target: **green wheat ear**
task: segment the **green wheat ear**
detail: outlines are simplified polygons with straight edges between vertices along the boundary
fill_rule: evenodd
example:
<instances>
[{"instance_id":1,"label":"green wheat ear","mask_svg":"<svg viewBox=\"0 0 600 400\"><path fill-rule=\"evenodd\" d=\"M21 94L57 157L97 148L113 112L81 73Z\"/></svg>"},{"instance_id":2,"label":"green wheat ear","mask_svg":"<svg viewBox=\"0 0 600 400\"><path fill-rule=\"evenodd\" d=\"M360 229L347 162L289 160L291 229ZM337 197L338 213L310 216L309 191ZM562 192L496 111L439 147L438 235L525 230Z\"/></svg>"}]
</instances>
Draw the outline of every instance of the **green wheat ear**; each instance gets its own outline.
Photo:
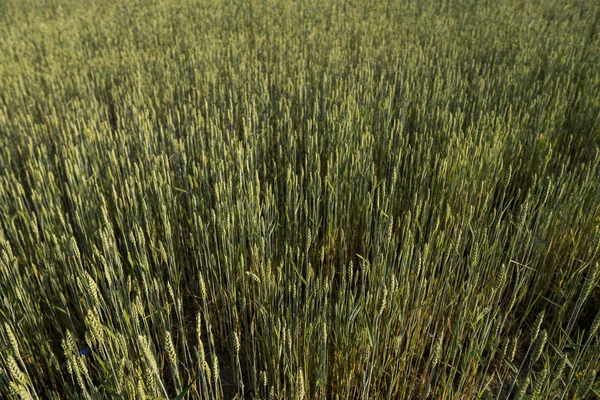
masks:
<instances>
[{"instance_id":1,"label":"green wheat ear","mask_svg":"<svg viewBox=\"0 0 600 400\"><path fill-rule=\"evenodd\" d=\"M17 339L11 326L7 323L4 324L6 335L8 336L8 340L15 357L20 358L21 358L20 351Z\"/></svg>"},{"instance_id":2,"label":"green wheat ear","mask_svg":"<svg viewBox=\"0 0 600 400\"><path fill-rule=\"evenodd\" d=\"M531 377L527 376L518 388L517 392L515 394L514 398L515 400L519 400L523 399L526 393L530 383L530 378Z\"/></svg>"},{"instance_id":3,"label":"green wheat ear","mask_svg":"<svg viewBox=\"0 0 600 400\"><path fill-rule=\"evenodd\" d=\"M546 343L548 335L546 330L542 330L540 335L539 333L533 348L532 349L531 363L532 362L533 363L537 361L543 353L544 347Z\"/></svg>"},{"instance_id":4,"label":"green wheat ear","mask_svg":"<svg viewBox=\"0 0 600 400\"><path fill-rule=\"evenodd\" d=\"M580 384L579 388L576 394L576 398L582 399L586 398L587 395L590 391L595 381L596 377L596 371L594 370L590 370L586 375L584 379Z\"/></svg>"}]
</instances>

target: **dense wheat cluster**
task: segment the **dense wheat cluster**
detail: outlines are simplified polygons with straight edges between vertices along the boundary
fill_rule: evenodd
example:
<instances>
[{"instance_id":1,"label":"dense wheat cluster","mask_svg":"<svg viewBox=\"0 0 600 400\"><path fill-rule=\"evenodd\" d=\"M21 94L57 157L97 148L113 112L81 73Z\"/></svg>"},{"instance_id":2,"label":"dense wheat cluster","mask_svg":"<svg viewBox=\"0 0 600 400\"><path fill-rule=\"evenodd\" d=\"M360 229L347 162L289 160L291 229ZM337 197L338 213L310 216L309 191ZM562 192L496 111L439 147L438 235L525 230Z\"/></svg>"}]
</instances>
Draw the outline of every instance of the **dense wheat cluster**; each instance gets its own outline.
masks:
<instances>
[{"instance_id":1,"label":"dense wheat cluster","mask_svg":"<svg viewBox=\"0 0 600 400\"><path fill-rule=\"evenodd\" d=\"M402 1L340 0L103 0L1 0L0 11L0 398L21 399L466 399L595 399L600 393L600 3L593 0Z\"/></svg>"}]
</instances>

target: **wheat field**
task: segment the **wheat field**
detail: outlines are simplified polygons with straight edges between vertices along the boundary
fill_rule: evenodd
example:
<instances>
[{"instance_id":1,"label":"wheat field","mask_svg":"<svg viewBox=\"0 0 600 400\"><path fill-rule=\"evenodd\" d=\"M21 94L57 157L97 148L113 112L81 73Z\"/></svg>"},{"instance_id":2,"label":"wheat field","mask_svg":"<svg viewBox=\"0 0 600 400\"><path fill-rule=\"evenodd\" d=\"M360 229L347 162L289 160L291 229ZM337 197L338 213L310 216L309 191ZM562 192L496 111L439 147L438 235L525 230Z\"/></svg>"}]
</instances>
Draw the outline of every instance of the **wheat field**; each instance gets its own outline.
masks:
<instances>
[{"instance_id":1,"label":"wheat field","mask_svg":"<svg viewBox=\"0 0 600 400\"><path fill-rule=\"evenodd\" d=\"M321 0L0 0L0 399L432 399L597 399L600 395L600 5L596 0L423 0L419 1Z\"/></svg>"}]
</instances>

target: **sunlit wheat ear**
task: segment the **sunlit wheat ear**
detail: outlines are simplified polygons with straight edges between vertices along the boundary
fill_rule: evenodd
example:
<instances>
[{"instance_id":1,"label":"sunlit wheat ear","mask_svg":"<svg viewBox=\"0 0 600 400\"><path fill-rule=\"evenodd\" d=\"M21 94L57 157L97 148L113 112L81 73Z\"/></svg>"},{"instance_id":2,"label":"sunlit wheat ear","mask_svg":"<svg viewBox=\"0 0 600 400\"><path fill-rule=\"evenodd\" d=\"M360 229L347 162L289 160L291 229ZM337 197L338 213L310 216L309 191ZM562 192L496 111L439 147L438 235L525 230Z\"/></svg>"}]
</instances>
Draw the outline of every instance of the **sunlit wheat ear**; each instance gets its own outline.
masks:
<instances>
[{"instance_id":1,"label":"sunlit wheat ear","mask_svg":"<svg viewBox=\"0 0 600 400\"><path fill-rule=\"evenodd\" d=\"M269 390L269 399L275 399L275 387L273 386L271 386Z\"/></svg>"},{"instance_id":2,"label":"sunlit wheat ear","mask_svg":"<svg viewBox=\"0 0 600 400\"><path fill-rule=\"evenodd\" d=\"M143 399L147 397L144 385L142 381L140 380L138 380L136 390L137 396L142 399Z\"/></svg>"},{"instance_id":3,"label":"sunlit wheat ear","mask_svg":"<svg viewBox=\"0 0 600 400\"><path fill-rule=\"evenodd\" d=\"M8 366L9 371L12 377L17 383L21 385L25 385L27 382L27 378L25 374L23 373L15 360L12 356L8 356L6 362Z\"/></svg>"},{"instance_id":4,"label":"sunlit wheat ear","mask_svg":"<svg viewBox=\"0 0 600 400\"><path fill-rule=\"evenodd\" d=\"M383 296L381 304L379 311L379 315L381 316L385 310L387 306L387 299L388 293L387 288L384 288Z\"/></svg>"},{"instance_id":5,"label":"sunlit wheat ear","mask_svg":"<svg viewBox=\"0 0 600 400\"><path fill-rule=\"evenodd\" d=\"M206 288L205 284L204 279L201 274L199 274L200 292L201 299L204 301L206 301L207 291L206 293Z\"/></svg>"},{"instance_id":6,"label":"sunlit wheat ear","mask_svg":"<svg viewBox=\"0 0 600 400\"><path fill-rule=\"evenodd\" d=\"M177 356L176 352L170 332L166 330L165 335L165 348L170 362L174 377L176 381L178 386L180 385L179 380L179 372Z\"/></svg>"},{"instance_id":7,"label":"sunlit wheat ear","mask_svg":"<svg viewBox=\"0 0 600 400\"><path fill-rule=\"evenodd\" d=\"M126 359L124 358L123 357L119 363L117 373L117 381L119 385L120 386L124 386L122 385L126 384L125 379L125 375Z\"/></svg>"},{"instance_id":8,"label":"sunlit wheat ear","mask_svg":"<svg viewBox=\"0 0 600 400\"><path fill-rule=\"evenodd\" d=\"M297 399L299 400L303 400L305 397L305 393L304 380L302 372L301 372L299 373L298 373L296 385L297 385Z\"/></svg>"},{"instance_id":9,"label":"sunlit wheat ear","mask_svg":"<svg viewBox=\"0 0 600 400\"><path fill-rule=\"evenodd\" d=\"M81 370L81 375L86 379L87 383L91 385L92 384L90 378L89 371L86 364L85 359L85 357L77 357L74 362L77 364L77 368L80 372Z\"/></svg>"},{"instance_id":10,"label":"sunlit wheat ear","mask_svg":"<svg viewBox=\"0 0 600 400\"><path fill-rule=\"evenodd\" d=\"M220 381L220 377L219 362L217 356L215 355L217 354L213 355L212 364L212 368L213 376L215 387L218 387L218 382Z\"/></svg>"},{"instance_id":11,"label":"sunlit wheat ear","mask_svg":"<svg viewBox=\"0 0 600 400\"><path fill-rule=\"evenodd\" d=\"M434 367L439 363L442 351L443 341L443 336L439 336L441 337L437 340L433 349L431 365Z\"/></svg>"},{"instance_id":12,"label":"sunlit wheat ear","mask_svg":"<svg viewBox=\"0 0 600 400\"><path fill-rule=\"evenodd\" d=\"M133 231L130 231L129 234L129 239L134 247L136 247L136 239Z\"/></svg>"},{"instance_id":13,"label":"sunlit wheat ear","mask_svg":"<svg viewBox=\"0 0 600 400\"><path fill-rule=\"evenodd\" d=\"M74 337L71 331L67 331L66 336L62 341L61 343L65 356L68 358L76 355L78 351Z\"/></svg>"},{"instance_id":14,"label":"sunlit wheat ear","mask_svg":"<svg viewBox=\"0 0 600 400\"><path fill-rule=\"evenodd\" d=\"M85 278L85 285L88 289L88 291L93 299L97 307L102 307L100 291L96 282L89 273L86 272L84 276Z\"/></svg>"},{"instance_id":15,"label":"sunlit wheat ear","mask_svg":"<svg viewBox=\"0 0 600 400\"><path fill-rule=\"evenodd\" d=\"M78 245L77 242L74 237L71 237L70 239L70 243L71 251L76 260L78 260L78 262L81 258Z\"/></svg>"},{"instance_id":16,"label":"sunlit wheat ear","mask_svg":"<svg viewBox=\"0 0 600 400\"><path fill-rule=\"evenodd\" d=\"M540 395L545 384L548 376L548 368L546 365L540 372L535 379L534 385L532 388L532 395L535 397Z\"/></svg>"},{"instance_id":17,"label":"sunlit wheat ear","mask_svg":"<svg viewBox=\"0 0 600 400\"><path fill-rule=\"evenodd\" d=\"M501 267L500 276L499 274L498 282L497 286L496 286L498 290L502 290L504 287L506 283L507 279L507 269L505 264L504 263Z\"/></svg>"},{"instance_id":18,"label":"sunlit wheat ear","mask_svg":"<svg viewBox=\"0 0 600 400\"><path fill-rule=\"evenodd\" d=\"M86 384L84 380L84 371L82 371L81 365L82 363L77 358L73 358L70 360L72 370L74 375L75 375L75 379L78 385L80 390L81 390L85 393L87 393L87 389Z\"/></svg>"},{"instance_id":19,"label":"sunlit wheat ear","mask_svg":"<svg viewBox=\"0 0 600 400\"><path fill-rule=\"evenodd\" d=\"M261 371L259 375L260 375L260 381L262 385L263 391L266 393L268 385L268 381L266 372L265 371Z\"/></svg>"},{"instance_id":20,"label":"sunlit wheat ear","mask_svg":"<svg viewBox=\"0 0 600 400\"><path fill-rule=\"evenodd\" d=\"M236 355L239 355L240 349L240 341L237 333L235 332L233 332L233 344Z\"/></svg>"},{"instance_id":21,"label":"sunlit wheat ear","mask_svg":"<svg viewBox=\"0 0 600 400\"><path fill-rule=\"evenodd\" d=\"M199 365L202 372L207 374L208 377L210 377L210 368L207 362L206 361L206 357L203 343L200 341L198 344L198 349L197 356Z\"/></svg>"},{"instance_id":22,"label":"sunlit wheat ear","mask_svg":"<svg viewBox=\"0 0 600 400\"><path fill-rule=\"evenodd\" d=\"M153 371L154 372L158 372L158 369L156 361L151 349L145 336L138 336L138 341L140 344L141 349L146 360Z\"/></svg>"},{"instance_id":23,"label":"sunlit wheat ear","mask_svg":"<svg viewBox=\"0 0 600 400\"><path fill-rule=\"evenodd\" d=\"M29 392L25 386L11 381L9 384L9 388L12 395L19 398L23 400L28 400L33 399Z\"/></svg>"},{"instance_id":24,"label":"sunlit wheat ear","mask_svg":"<svg viewBox=\"0 0 600 400\"><path fill-rule=\"evenodd\" d=\"M146 337L142 335L138 336L138 341L145 359L150 369L149 374L145 377L154 385L157 381L162 391L167 396L167 392L160 378L160 374L156 360L151 348Z\"/></svg>"},{"instance_id":25,"label":"sunlit wheat ear","mask_svg":"<svg viewBox=\"0 0 600 400\"><path fill-rule=\"evenodd\" d=\"M7 323L4 324L6 335L8 336L8 340L15 357L20 358L21 358L19 346L14 331L13 331L11 326Z\"/></svg>"}]
</instances>

